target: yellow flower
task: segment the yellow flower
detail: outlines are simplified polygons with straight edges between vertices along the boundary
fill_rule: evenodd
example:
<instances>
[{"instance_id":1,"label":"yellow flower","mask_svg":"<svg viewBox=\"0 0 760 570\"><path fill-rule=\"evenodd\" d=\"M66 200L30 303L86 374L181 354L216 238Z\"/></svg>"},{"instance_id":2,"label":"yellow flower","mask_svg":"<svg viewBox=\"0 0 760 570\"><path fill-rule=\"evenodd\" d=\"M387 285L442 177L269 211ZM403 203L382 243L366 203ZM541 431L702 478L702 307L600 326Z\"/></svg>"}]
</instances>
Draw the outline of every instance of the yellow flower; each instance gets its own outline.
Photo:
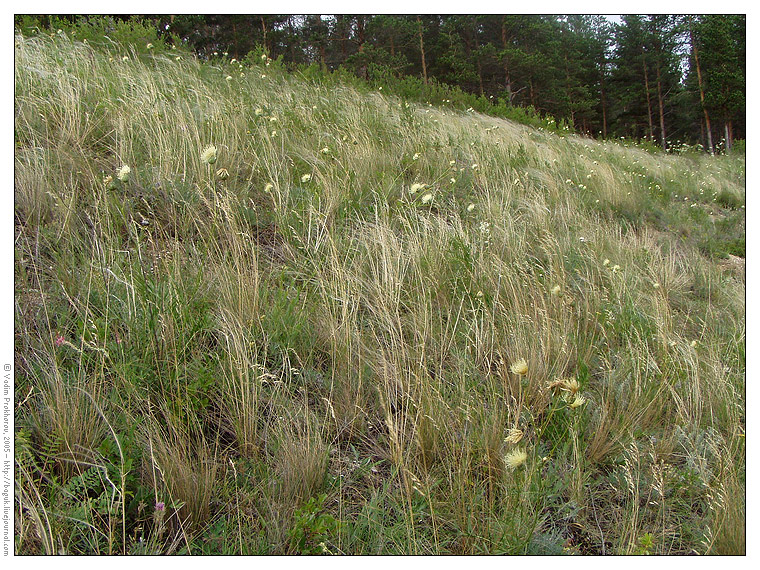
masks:
<instances>
[{"instance_id":1,"label":"yellow flower","mask_svg":"<svg viewBox=\"0 0 760 570\"><path fill-rule=\"evenodd\" d=\"M520 375L526 375L528 371L528 364L525 359L521 359L516 361L512 364L510 368L512 373Z\"/></svg>"},{"instance_id":2,"label":"yellow flower","mask_svg":"<svg viewBox=\"0 0 760 570\"><path fill-rule=\"evenodd\" d=\"M217 148L213 145L208 145L202 152L201 156L201 160L206 163L210 165L210 164L214 164L217 160Z\"/></svg>"},{"instance_id":3,"label":"yellow flower","mask_svg":"<svg viewBox=\"0 0 760 570\"><path fill-rule=\"evenodd\" d=\"M274 187L272 183L268 183L264 188L264 192L266 193L270 193L273 189Z\"/></svg>"},{"instance_id":4,"label":"yellow flower","mask_svg":"<svg viewBox=\"0 0 760 570\"><path fill-rule=\"evenodd\" d=\"M104 185L107 189L113 189L115 186L113 178L111 175L105 177L103 181Z\"/></svg>"},{"instance_id":5,"label":"yellow flower","mask_svg":"<svg viewBox=\"0 0 760 570\"><path fill-rule=\"evenodd\" d=\"M131 168L127 165L123 165L117 173L117 178L122 182L126 182L128 179L131 172Z\"/></svg>"},{"instance_id":6,"label":"yellow flower","mask_svg":"<svg viewBox=\"0 0 760 570\"><path fill-rule=\"evenodd\" d=\"M527 459L527 454L525 450L520 449L516 449L506 455L504 459L506 465L509 469L513 471L525 463Z\"/></svg>"},{"instance_id":7,"label":"yellow flower","mask_svg":"<svg viewBox=\"0 0 760 570\"><path fill-rule=\"evenodd\" d=\"M610 260L609 259L605 259L603 262L603 266L608 266L610 262Z\"/></svg>"},{"instance_id":8,"label":"yellow flower","mask_svg":"<svg viewBox=\"0 0 760 570\"><path fill-rule=\"evenodd\" d=\"M257 108L254 112L256 116L262 116L264 112L262 108Z\"/></svg>"}]
</instances>

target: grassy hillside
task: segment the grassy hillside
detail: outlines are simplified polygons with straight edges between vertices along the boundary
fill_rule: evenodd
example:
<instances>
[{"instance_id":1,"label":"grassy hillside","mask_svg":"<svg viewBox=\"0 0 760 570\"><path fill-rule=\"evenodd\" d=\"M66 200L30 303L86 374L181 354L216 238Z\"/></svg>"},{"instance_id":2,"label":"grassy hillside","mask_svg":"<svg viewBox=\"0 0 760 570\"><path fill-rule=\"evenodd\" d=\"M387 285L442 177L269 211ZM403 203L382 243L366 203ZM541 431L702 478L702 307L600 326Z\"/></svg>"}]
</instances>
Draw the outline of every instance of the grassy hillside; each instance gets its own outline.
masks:
<instances>
[{"instance_id":1,"label":"grassy hillside","mask_svg":"<svg viewBox=\"0 0 760 570\"><path fill-rule=\"evenodd\" d=\"M265 63L202 65L185 54L104 54L62 37L15 38L16 553L369 554L744 553L745 479L744 155L652 154L628 144L556 135L481 115L408 104L395 99L288 75Z\"/></svg>"}]
</instances>

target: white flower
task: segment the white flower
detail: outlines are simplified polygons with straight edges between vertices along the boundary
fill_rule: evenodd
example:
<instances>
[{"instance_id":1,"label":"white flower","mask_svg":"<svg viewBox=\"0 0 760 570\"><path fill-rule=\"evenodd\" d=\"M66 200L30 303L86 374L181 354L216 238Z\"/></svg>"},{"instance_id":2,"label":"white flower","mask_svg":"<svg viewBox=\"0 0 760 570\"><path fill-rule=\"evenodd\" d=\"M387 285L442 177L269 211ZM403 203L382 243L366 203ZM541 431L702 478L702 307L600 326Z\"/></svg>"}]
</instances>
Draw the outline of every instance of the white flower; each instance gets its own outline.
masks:
<instances>
[{"instance_id":1,"label":"white flower","mask_svg":"<svg viewBox=\"0 0 760 570\"><path fill-rule=\"evenodd\" d=\"M433 200L433 195L432 193L428 193L424 195L423 195L421 199L423 203L427 203Z\"/></svg>"},{"instance_id":2,"label":"white flower","mask_svg":"<svg viewBox=\"0 0 760 570\"><path fill-rule=\"evenodd\" d=\"M208 164L214 164L217 160L217 148L213 145L208 145L202 152L201 156L201 160Z\"/></svg>"},{"instance_id":3,"label":"white flower","mask_svg":"<svg viewBox=\"0 0 760 570\"><path fill-rule=\"evenodd\" d=\"M528 372L528 362L524 359L519 359L512 364L510 368L513 373L522 376L526 375Z\"/></svg>"},{"instance_id":4,"label":"white flower","mask_svg":"<svg viewBox=\"0 0 760 570\"><path fill-rule=\"evenodd\" d=\"M311 180L312 176L312 175L307 173L301 176L301 182L304 183L305 183Z\"/></svg>"},{"instance_id":5,"label":"white flower","mask_svg":"<svg viewBox=\"0 0 760 570\"><path fill-rule=\"evenodd\" d=\"M470 203L467 207L467 212L471 212L475 209L475 205L474 203Z\"/></svg>"},{"instance_id":6,"label":"white flower","mask_svg":"<svg viewBox=\"0 0 760 570\"><path fill-rule=\"evenodd\" d=\"M516 449L505 456L504 460L507 467L511 470L515 470L526 462L527 458L527 454L524 450Z\"/></svg>"},{"instance_id":7,"label":"white flower","mask_svg":"<svg viewBox=\"0 0 760 570\"><path fill-rule=\"evenodd\" d=\"M414 183L410 188L410 194L414 194L425 187L425 184L418 183Z\"/></svg>"},{"instance_id":8,"label":"white flower","mask_svg":"<svg viewBox=\"0 0 760 570\"><path fill-rule=\"evenodd\" d=\"M262 108L258 108L254 110L255 116L261 116L265 113L264 112Z\"/></svg>"},{"instance_id":9,"label":"white flower","mask_svg":"<svg viewBox=\"0 0 760 570\"><path fill-rule=\"evenodd\" d=\"M148 43L146 46L146 49L150 50L154 47L152 43Z\"/></svg>"},{"instance_id":10,"label":"white flower","mask_svg":"<svg viewBox=\"0 0 760 570\"><path fill-rule=\"evenodd\" d=\"M126 182L128 179L131 172L131 168L127 165L123 165L119 170L117 173L117 178L122 182Z\"/></svg>"},{"instance_id":11,"label":"white flower","mask_svg":"<svg viewBox=\"0 0 760 570\"><path fill-rule=\"evenodd\" d=\"M569 403L569 407L574 409L575 408L579 407L585 403L586 401L584 397L580 395L576 395L575 399L574 400L570 405Z\"/></svg>"},{"instance_id":12,"label":"white flower","mask_svg":"<svg viewBox=\"0 0 760 570\"><path fill-rule=\"evenodd\" d=\"M412 158L416 161L417 160L420 158L420 154L419 153L415 153Z\"/></svg>"}]
</instances>

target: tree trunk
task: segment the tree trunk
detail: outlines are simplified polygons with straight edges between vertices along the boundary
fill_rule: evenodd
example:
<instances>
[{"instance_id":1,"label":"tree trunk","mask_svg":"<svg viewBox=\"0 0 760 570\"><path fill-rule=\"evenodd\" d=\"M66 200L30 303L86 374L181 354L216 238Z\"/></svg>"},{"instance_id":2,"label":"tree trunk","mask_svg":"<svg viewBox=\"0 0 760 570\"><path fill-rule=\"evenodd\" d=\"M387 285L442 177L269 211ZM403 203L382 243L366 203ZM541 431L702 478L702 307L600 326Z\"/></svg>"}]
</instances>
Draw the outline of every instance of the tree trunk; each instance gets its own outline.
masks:
<instances>
[{"instance_id":1,"label":"tree trunk","mask_svg":"<svg viewBox=\"0 0 760 570\"><path fill-rule=\"evenodd\" d=\"M650 139L654 139L653 130L653 125L651 105L650 94L646 61L645 56L644 50L642 47L642 59L643 69L645 84L646 98L647 104L647 114L649 129L649 135Z\"/></svg>"},{"instance_id":2,"label":"tree trunk","mask_svg":"<svg viewBox=\"0 0 760 570\"><path fill-rule=\"evenodd\" d=\"M602 138L605 139L607 138L607 126L606 103L606 99L604 87L604 83L603 79L604 75L603 70L600 75L600 89L601 95L602 117Z\"/></svg>"},{"instance_id":3,"label":"tree trunk","mask_svg":"<svg viewBox=\"0 0 760 570\"><path fill-rule=\"evenodd\" d=\"M264 44L264 46L268 56L270 56L269 55L271 51L269 48L267 38L267 29L265 21L263 16L261 16L260 20L262 28Z\"/></svg>"},{"instance_id":4,"label":"tree trunk","mask_svg":"<svg viewBox=\"0 0 760 570\"><path fill-rule=\"evenodd\" d=\"M729 119L725 124L724 128L725 132L725 151L728 152L731 150L732 144L732 123Z\"/></svg>"},{"instance_id":5,"label":"tree trunk","mask_svg":"<svg viewBox=\"0 0 760 570\"><path fill-rule=\"evenodd\" d=\"M505 88L506 92L507 92L508 102L511 107L512 104L512 98L513 96L508 62L505 55L504 60ZM501 33L502 45L505 51L505 53L508 46L506 23L506 18L503 18L502 21Z\"/></svg>"},{"instance_id":6,"label":"tree trunk","mask_svg":"<svg viewBox=\"0 0 760 570\"><path fill-rule=\"evenodd\" d=\"M714 154L714 148L713 144L709 114L705 104L704 88L703 87L700 63L699 62L698 51L691 25L691 18L689 18L689 33L693 52L696 66L700 99L705 118L707 141L708 147L710 154Z\"/></svg>"},{"instance_id":7,"label":"tree trunk","mask_svg":"<svg viewBox=\"0 0 760 570\"><path fill-rule=\"evenodd\" d=\"M566 77L566 95L568 99L571 122L574 128L576 127L575 120L574 107L572 97L570 84L571 80L569 71L567 55L565 55L564 59L565 63Z\"/></svg>"},{"instance_id":8,"label":"tree trunk","mask_svg":"<svg viewBox=\"0 0 760 570\"><path fill-rule=\"evenodd\" d=\"M423 75L424 84L428 85L428 78L427 74L425 52L424 48L423 33L423 26L421 20L419 16L417 16L418 30L420 44L421 60Z\"/></svg>"},{"instance_id":9,"label":"tree trunk","mask_svg":"<svg viewBox=\"0 0 760 570\"><path fill-rule=\"evenodd\" d=\"M666 135L664 117L664 103L661 84L661 72L659 63L656 68L656 72L658 99L661 143L663 150L667 150Z\"/></svg>"}]
</instances>

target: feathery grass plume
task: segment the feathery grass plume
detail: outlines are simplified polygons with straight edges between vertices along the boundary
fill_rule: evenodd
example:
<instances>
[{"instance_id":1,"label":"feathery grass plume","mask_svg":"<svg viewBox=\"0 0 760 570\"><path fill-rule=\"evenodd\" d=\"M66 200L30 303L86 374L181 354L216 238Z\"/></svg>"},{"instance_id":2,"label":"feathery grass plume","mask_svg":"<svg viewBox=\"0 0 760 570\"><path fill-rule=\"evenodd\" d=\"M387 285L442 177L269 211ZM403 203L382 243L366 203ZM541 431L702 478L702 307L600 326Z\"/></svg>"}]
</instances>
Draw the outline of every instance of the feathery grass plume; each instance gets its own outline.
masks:
<instances>
[{"instance_id":1,"label":"feathery grass plume","mask_svg":"<svg viewBox=\"0 0 760 570\"><path fill-rule=\"evenodd\" d=\"M124 183L128 180L131 172L131 168L126 164L121 167L117 173L118 180Z\"/></svg>"},{"instance_id":2,"label":"feathery grass plume","mask_svg":"<svg viewBox=\"0 0 760 570\"><path fill-rule=\"evenodd\" d=\"M526 463L527 457L527 452L522 449L515 449L507 454L504 458L504 462L509 470L513 471L521 466Z\"/></svg>"},{"instance_id":3,"label":"feathery grass plume","mask_svg":"<svg viewBox=\"0 0 760 570\"><path fill-rule=\"evenodd\" d=\"M217 160L217 147L213 145L208 145L201 153L201 161L210 165L214 164Z\"/></svg>"},{"instance_id":4,"label":"feathery grass plume","mask_svg":"<svg viewBox=\"0 0 760 570\"><path fill-rule=\"evenodd\" d=\"M520 359L511 364L510 370L515 374L522 376L526 375L528 372L528 362L524 359Z\"/></svg>"}]
</instances>

